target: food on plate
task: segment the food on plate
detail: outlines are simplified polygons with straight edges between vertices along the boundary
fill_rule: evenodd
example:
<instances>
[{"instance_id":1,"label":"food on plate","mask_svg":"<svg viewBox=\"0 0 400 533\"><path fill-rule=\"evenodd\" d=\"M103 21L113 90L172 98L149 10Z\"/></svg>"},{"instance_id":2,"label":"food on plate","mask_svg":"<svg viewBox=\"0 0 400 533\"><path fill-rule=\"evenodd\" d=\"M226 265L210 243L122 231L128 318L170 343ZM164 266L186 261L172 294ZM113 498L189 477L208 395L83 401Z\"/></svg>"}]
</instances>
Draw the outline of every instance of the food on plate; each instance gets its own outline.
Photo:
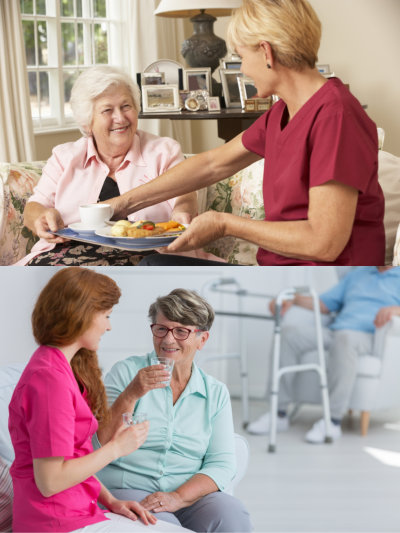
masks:
<instances>
[{"instance_id":1,"label":"food on plate","mask_svg":"<svg viewBox=\"0 0 400 533\"><path fill-rule=\"evenodd\" d=\"M149 237L159 235L168 235L169 233L173 233L184 230L185 226L177 222L172 220L165 222L153 223L155 222L147 220L145 221L137 221L132 223L127 220L119 220L111 227L111 235L117 237L125 237L138 238Z\"/></svg>"}]
</instances>

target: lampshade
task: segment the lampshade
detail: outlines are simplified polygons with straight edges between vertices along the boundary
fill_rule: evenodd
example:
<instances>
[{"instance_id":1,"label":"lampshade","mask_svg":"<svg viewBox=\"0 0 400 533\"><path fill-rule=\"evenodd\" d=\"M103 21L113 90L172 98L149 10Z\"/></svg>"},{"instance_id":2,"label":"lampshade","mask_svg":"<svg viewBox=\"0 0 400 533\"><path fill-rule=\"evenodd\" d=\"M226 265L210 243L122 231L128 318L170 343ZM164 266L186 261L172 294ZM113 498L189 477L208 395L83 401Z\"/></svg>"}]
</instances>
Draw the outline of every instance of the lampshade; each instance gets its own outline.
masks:
<instances>
[{"instance_id":1,"label":"lampshade","mask_svg":"<svg viewBox=\"0 0 400 533\"><path fill-rule=\"evenodd\" d=\"M191 17L198 14L200 10L205 10L208 14L216 17L221 16L227 16L231 15L232 9L239 7L242 3L241 0L162 0L154 13L157 15L167 17ZM188 9L188 4L190 4L190 9Z\"/></svg>"}]
</instances>

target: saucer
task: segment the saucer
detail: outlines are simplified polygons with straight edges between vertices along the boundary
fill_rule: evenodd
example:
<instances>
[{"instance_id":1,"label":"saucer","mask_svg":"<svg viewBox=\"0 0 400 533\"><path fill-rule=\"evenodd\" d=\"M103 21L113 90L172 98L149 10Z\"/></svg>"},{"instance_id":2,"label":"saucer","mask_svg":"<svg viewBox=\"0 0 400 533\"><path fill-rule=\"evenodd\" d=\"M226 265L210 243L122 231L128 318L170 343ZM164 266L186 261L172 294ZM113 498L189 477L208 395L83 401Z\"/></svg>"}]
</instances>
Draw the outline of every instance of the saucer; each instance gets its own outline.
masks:
<instances>
[{"instance_id":1,"label":"saucer","mask_svg":"<svg viewBox=\"0 0 400 533\"><path fill-rule=\"evenodd\" d=\"M68 224L68 228L76 232L83 234L92 234L97 230L104 228L104 224L102 225L97 225L90 227L81 222L76 222L78 223L73 223L69 225Z\"/></svg>"}]
</instances>

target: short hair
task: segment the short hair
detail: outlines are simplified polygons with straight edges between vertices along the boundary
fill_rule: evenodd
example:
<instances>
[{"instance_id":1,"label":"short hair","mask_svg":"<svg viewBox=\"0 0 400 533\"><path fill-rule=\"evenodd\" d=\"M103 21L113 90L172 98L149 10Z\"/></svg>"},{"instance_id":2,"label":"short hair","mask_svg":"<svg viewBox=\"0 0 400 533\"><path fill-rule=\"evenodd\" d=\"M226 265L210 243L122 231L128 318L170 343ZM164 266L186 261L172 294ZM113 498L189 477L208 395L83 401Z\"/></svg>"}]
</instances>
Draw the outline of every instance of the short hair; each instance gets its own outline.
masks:
<instances>
[{"instance_id":1,"label":"short hair","mask_svg":"<svg viewBox=\"0 0 400 533\"><path fill-rule=\"evenodd\" d=\"M140 91L138 86L129 75L119 68L110 66L102 65L104 66L94 66L82 72L73 85L71 93L70 103L74 118L78 124L80 130L84 136L89 136L89 127L92 121L93 115L94 100L101 95L112 86L118 87L122 86L126 88L130 94L136 111L140 112Z\"/></svg>"},{"instance_id":2,"label":"short hair","mask_svg":"<svg viewBox=\"0 0 400 533\"><path fill-rule=\"evenodd\" d=\"M61 347L66 346L72 343L91 326L96 313L110 309L118 302L121 294L117 284L110 278L87 268L77 267L67 267L58 271L49 281L39 295L32 314L32 324L34 337L39 344ZM81 388L85 387L87 392L87 401L94 415L100 423L105 423L108 419L108 410L106 394L98 361L97 353L82 347L73 357L71 361L71 366L76 379Z\"/></svg>"},{"instance_id":3,"label":"short hair","mask_svg":"<svg viewBox=\"0 0 400 533\"><path fill-rule=\"evenodd\" d=\"M159 312L163 313L166 318L171 321L180 323L184 325L194 325L199 329L203 331L209 331L213 323L215 314L210 304L195 291L180 288L172 290L167 296L158 297L155 302L151 304L148 315L153 324Z\"/></svg>"},{"instance_id":4,"label":"short hair","mask_svg":"<svg viewBox=\"0 0 400 533\"><path fill-rule=\"evenodd\" d=\"M314 68L318 58L321 36L321 23L313 8L307 0L243 0L242 5L234 12L228 27L228 34L227 38L229 46L234 49L238 46L245 46L256 48L261 41L267 41L271 46L275 60L285 67L300 71L307 67Z\"/></svg>"}]
</instances>

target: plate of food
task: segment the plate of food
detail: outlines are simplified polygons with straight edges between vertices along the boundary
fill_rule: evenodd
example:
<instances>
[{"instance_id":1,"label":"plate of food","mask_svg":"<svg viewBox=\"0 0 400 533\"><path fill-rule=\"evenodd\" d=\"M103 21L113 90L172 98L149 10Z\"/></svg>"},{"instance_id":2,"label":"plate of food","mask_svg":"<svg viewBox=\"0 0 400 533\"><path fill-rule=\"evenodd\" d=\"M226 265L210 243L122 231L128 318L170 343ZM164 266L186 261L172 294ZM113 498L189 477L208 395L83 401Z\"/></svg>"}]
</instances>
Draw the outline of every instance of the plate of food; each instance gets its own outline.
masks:
<instances>
[{"instance_id":1,"label":"plate of food","mask_svg":"<svg viewBox=\"0 0 400 533\"><path fill-rule=\"evenodd\" d=\"M127 220L116 221L112 226L108 226L95 231L95 234L101 237L111 238L116 242L122 244L148 245L155 246L159 244L165 246L171 242L185 230L185 225L172 220L165 222L154 223L153 221L139 221L132 223Z\"/></svg>"}]
</instances>

